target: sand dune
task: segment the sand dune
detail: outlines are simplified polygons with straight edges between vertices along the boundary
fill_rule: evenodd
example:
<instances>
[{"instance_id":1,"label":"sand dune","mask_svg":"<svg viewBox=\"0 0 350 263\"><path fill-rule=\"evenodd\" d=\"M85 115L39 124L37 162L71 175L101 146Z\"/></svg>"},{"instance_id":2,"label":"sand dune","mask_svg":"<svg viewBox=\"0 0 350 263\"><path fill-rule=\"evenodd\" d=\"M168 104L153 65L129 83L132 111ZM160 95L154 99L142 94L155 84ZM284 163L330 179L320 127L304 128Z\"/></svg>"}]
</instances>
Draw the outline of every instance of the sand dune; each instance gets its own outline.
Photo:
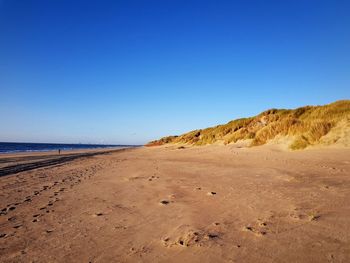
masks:
<instances>
[{"instance_id":1,"label":"sand dune","mask_svg":"<svg viewBox=\"0 0 350 263\"><path fill-rule=\"evenodd\" d=\"M321 106L306 106L295 109L270 109L252 117L237 119L222 125L191 131L178 136L168 136L148 143L147 146L171 145L177 144L184 145L203 145L220 144L224 145L231 144L243 141L246 145L253 146L268 144L272 142L294 150L298 150L321 145L331 145L344 146L348 147L350 144L350 100L341 100L333 103Z\"/></svg>"},{"instance_id":2,"label":"sand dune","mask_svg":"<svg viewBox=\"0 0 350 263\"><path fill-rule=\"evenodd\" d=\"M0 220L0 262L350 262L350 212L348 202L350 195L350 149L327 148L293 152L282 150L273 145L250 148L239 148L234 145L222 146L212 146L178 148L174 146L131 149L72 160L68 162L1 177Z\"/></svg>"}]
</instances>

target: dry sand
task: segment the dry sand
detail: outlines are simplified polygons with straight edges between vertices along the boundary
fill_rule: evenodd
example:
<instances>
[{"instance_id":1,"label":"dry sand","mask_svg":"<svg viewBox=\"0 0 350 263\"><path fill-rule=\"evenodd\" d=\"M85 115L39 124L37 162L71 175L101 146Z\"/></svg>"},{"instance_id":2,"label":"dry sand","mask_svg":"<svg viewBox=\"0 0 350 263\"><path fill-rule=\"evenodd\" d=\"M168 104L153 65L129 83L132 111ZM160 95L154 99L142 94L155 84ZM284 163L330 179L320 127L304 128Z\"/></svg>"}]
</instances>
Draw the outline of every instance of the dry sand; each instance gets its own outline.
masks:
<instances>
[{"instance_id":1,"label":"dry sand","mask_svg":"<svg viewBox=\"0 0 350 263\"><path fill-rule=\"evenodd\" d=\"M250 262L350 262L350 149L317 149L293 152L281 150L272 145L246 149L233 146L209 146L180 149L176 147L160 147L131 149L76 159L49 166L0 177L1 196L0 203L0 262ZM1 169L11 164L11 156L0 156Z\"/></svg>"}]
</instances>

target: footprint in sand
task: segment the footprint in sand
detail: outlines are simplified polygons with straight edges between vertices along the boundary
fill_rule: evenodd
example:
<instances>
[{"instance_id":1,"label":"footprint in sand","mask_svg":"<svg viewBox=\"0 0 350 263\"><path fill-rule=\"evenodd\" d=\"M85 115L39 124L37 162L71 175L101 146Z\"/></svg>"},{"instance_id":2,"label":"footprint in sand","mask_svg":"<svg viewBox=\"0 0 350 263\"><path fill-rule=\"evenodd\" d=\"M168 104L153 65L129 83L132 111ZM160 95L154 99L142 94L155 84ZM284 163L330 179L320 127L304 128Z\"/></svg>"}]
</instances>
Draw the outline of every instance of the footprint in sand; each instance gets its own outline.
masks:
<instances>
[{"instance_id":1,"label":"footprint in sand","mask_svg":"<svg viewBox=\"0 0 350 263\"><path fill-rule=\"evenodd\" d=\"M316 221L318 221L321 217L321 215L317 212L311 212L307 213L291 213L289 216L294 219L299 220Z\"/></svg>"},{"instance_id":2,"label":"footprint in sand","mask_svg":"<svg viewBox=\"0 0 350 263\"><path fill-rule=\"evenodd\" d=\"M318 214L310 214L308 218L310 222L311 221L315 221L319 220L321 216Z\"/></svg>"},{"instance_id":3,"label":"footprint in sand","mask_svg":"<svg viewBox=\"0 0 350 263\"><path fill-rule=\"evenodd\" d=\"M162 242L165 247L181 246L181 247L202 246L205 242L212 241L216 239L219 239L219 234L215 232L207 232L199 230L188 230L184 232L184 233L173 239L167 236L167 237L161 239Z\"/></svg>"},{"instance_id":4,"label":"footprint in sand","mask_svg":"<svg viewBox=\"0 0 350 263\"><path fill-rule=\"evenodd\" d=\"M16 206L11 206L7 208L8 211L12 211L16 209Z\"/></svg>"},{"instance_id":5,"label":"footprint in sand","mask_svg":"<svg viewBox=\"0 0 350 263\"><path fill-rule=\"evenodd\" d=\"M100 212L93 214L93 217L99 217L105 215L101 212Z\"/></svg>"},{"instance_id":6,"label":"footprint in sand","mask_svg":"<svg viewBox=\"0 0 350 263\"><path fill-rule=\"evenodd\" d=\"M6 215L7 213L7 208L3 208L2 210L1 208L0 215Z\"/></svg>"},{"instance_id":7,"label":"footprint in sand","mask_svg":"<svg viewBox=\"0 0 350 263\"><path fill-rule=\"evenodd\" d=\"M12 222L16 220L18 218L14 217L11 217L7 219L8 221Z\"/></svg>"},{"instance_id":8,"label":"footprint in sand","mask_svg":"<svg viewBox=\"0 0 350 263\"><path fill-rule=\"evenodd\" d=\"M267 234L267 232L263 230L259 230L253 227L249 226L245 226L243 229L243 231L251 232L252 233L256 235L257 236L263 236Z\"/></svg>"},{"instance_id":9,"label":"footprint in sand","mask_svg":"<svg viewBox=\"0 0 350 263\"><path fill-rule=\"evenodd\" d=\"M41 221L39 219L39 217L43 215L40 214L37 214L33 215L34 219L32 221L33 223Z\"/></svg>"},{"instance_id":10,"label":"footprint in sand","mask_svg":"<svg viewBox=\"0 0 350 263\"><path fill-rule=\"evenodd\" d=\"M32 201L31 197L25 197L27 198L23 201L26 202L31 202Z\"/></svg>"},{"instance_id":11,"label":"footprint in sand","mask_svg":"<svg viewBox=\"0 0 350 263\"><path fill-rule=\"evenodd\" d=\"M16 209L16 206L14 206L10 204L11 205L9 205L5 208L1 209L0 214L0 216L5 215L7 215L7 213Z\"/></svg>"},{"instance_id":12,"label":"footprint in sand","mask_svg":"<svg viewBox=\"0 0 350 263\"><path fill-rule=\"evenodd\" d=\"M147 181L152 181L156 179L159 179L161 177L153 175L147 179L149 180Z\"/></svg>"}]
</instances>

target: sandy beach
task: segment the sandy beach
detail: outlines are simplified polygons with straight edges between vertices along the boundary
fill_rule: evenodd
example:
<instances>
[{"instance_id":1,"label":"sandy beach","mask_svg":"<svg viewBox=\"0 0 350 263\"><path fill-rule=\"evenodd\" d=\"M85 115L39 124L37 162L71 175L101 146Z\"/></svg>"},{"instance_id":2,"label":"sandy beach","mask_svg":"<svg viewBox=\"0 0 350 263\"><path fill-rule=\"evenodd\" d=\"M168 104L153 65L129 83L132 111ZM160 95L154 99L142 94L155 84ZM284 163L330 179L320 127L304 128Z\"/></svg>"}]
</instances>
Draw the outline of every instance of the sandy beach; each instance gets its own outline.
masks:
<instances>
[{"instance_id":1,"label":"sandy beach","mask_svg":"<svg viewBox=\"0 0 350 263\"><path fill-rule=\"evenodd\" d=\"M175 146L129 149L76 159L49 166L0 177L1 196L0 237L0 262L350 262L350 212L348 202L350 195L350 149L342 148L313 149L302 151L286 151L273 146L264 146L252 148L241 148L233 146L211 146L179 149ZM2 168L10 164L5 161L8 156L1 156Z\"/></svg>"}]
</instances>

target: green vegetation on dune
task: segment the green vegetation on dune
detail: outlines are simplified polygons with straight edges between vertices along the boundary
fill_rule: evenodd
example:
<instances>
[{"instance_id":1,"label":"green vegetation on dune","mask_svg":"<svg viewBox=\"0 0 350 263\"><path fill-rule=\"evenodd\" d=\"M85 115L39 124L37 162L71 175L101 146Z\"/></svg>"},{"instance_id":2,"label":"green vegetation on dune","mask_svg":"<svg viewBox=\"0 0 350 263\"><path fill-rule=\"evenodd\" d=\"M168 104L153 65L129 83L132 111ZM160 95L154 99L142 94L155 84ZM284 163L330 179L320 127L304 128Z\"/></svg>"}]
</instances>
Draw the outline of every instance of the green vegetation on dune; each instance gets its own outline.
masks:
<instances>
[{"instance_id":1,"label":"green vegetation on dune","mask_svg":"<svg viewBox=\"0 0 350 263\"><path fill-rule=\"evenodd\" d=\"M225 144L235 143L239 140L250 140L250 146L262 145L279 136L291 138L293 142L288 146L292 149L302 149L308 146L320 144L322 137L330 133L335 126L338 129L350 129L350 100L343 100L322 106L307 106L298 108L293 110L281 109L272 109L265 111L254 117L244 118L231 121L226 124L204 129L196 130L189 132L179 136L173 136L165 137L155 141L150 142L147 146L151 146L178 143L192 145L206 145L221 142ZM334 138L332 142L336 142L338 138Z\"/></svg>"}]
</instances>

